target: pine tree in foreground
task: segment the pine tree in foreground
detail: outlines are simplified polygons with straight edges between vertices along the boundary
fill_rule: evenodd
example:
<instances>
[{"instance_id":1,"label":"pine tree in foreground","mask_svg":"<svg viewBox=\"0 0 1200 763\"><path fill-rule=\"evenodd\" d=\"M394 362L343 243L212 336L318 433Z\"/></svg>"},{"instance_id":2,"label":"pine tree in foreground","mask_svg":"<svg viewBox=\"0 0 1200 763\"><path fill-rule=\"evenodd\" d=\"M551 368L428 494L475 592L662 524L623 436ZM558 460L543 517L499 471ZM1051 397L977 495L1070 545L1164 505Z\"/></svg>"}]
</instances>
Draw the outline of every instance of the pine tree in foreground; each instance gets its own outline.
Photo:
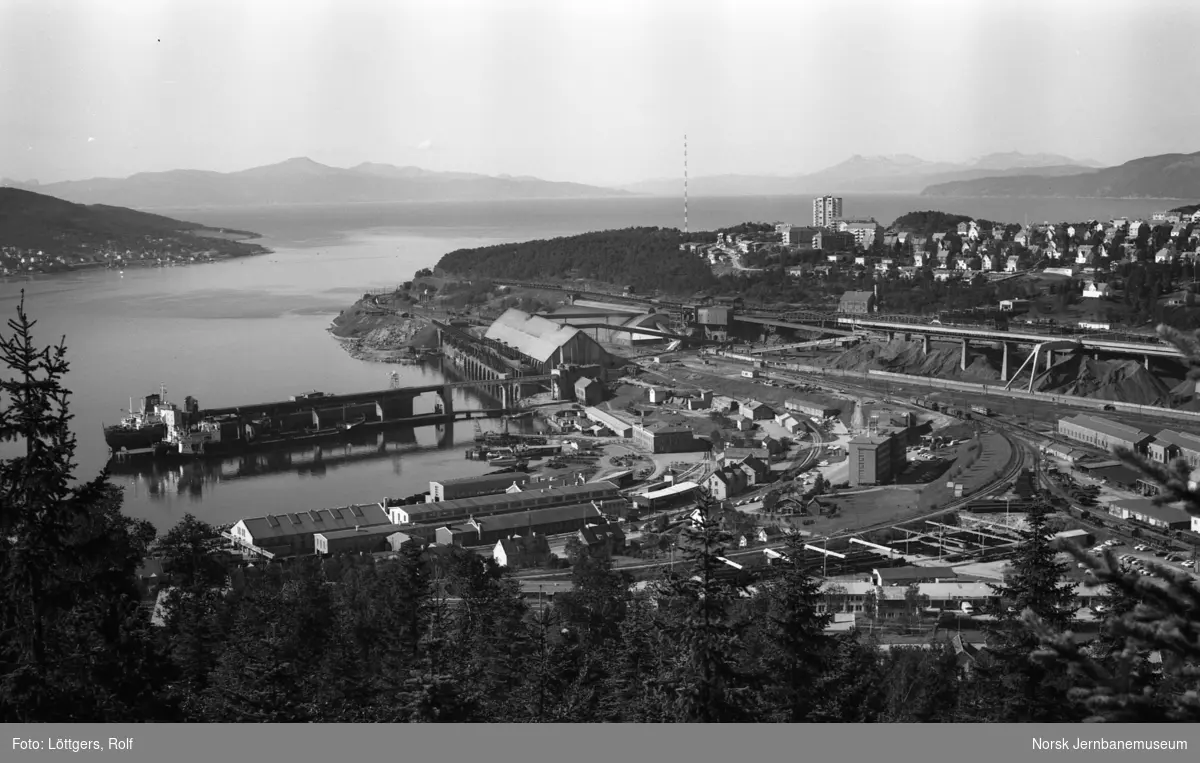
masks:
<instances>
[{"instance_id":1,"label":"pine tree in foreground","mask_svg":"<svg viewBox=\"0 0 1200 763\"><path fill-rule=\"evenodd\" d=\"M148 522L131 520L120 513L121 495L103 473L84 483L74 482L76 440L70 429L69 392L62 383L69 369L64 342L52 347L38 347L32 334L36 323L26 313L23 293L14 318L7 321L8 333L0 338L0 442L19 455L0 460L0 722L17 722L154 720L170 717L170 708L158 699L167 672L140 607L135 573L155 532Z\"/></svg>"},{"instance_id":2,"label":"pine tree in foreground","mask_svg":"<svg viewBox=\"0 0 1200 763\"><path fill-rule=\"evenodd\" d=\"M1099 560L1067 543L1062 548L1088 567L1096 577L1128 599L1137 602L1131 609L1111 615L1106 626L1110 641L1107 655L1094 655L1081 648L1032 609L1023 618L1044 645L1036 657L1046 662L1064 662L1081 684L1071 693L1089 709L1092 721L1200 721L1200 587L1190 575L1159 564L1150 565L1153 579L1122 571L1110 551ZM1119 448L1115 453L1160 485L1159 503L1178 503L1192 516L1200 516L1200 493L1188 487L1189 466L1182 460L1168 466L1152 462L1137 453ZM1189 369L1188 379L1200 379L1200 331L1189 335L1164 325L1157 328L1161 337L1176 346ZM1161 659L1161 674L1147 665L1147 655L1157 653Z\"/></svg>"},{"instance_id":3,"label":"pine tree in foreground","mask_svg":"<svg viewBox=\"0 0 1200 763\"><path fill-rule=\"evenodd\" d=\"M700 503L700 519L697 527L686 527L683 531L684 572L670 576L667 585L668 611L664 614L666 632L671 642L677 645L671 668L676 720L683 722L744 722L753 720L749 678L739 665L740 636L747 624L735 618L733 610L737 594L729 576L732 569L722 559L732 537L720 528L712 502L705 500Z\"/></svg>"}]
</instances>

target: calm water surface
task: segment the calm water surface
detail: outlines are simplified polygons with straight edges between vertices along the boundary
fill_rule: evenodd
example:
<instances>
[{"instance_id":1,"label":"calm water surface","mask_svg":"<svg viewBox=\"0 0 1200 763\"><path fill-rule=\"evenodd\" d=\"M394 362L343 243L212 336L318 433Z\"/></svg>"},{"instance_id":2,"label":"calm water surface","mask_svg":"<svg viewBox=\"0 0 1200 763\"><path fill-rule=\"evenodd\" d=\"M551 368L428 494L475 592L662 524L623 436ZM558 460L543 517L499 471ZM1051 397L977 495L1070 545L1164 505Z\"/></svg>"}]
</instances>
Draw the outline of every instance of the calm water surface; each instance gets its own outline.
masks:
<instances>
[{"instance_id":1,"label":"calm water surface","mask_svg":"<svg viewBox=\"0 0 1200 763\"><path fill-rule=\"evenodd\" d=\"M50 343L65 334L72 368L68 381L79 444L79 476L86 477L101 469L108 458L101 425L118 421L129 399L165 388L174 402L192 394L205 408L281 399L301 391L351 392L387 387L389 371L398 370L406 384L428 384L442 378L437 369L394 366L352 360L325 330L334 316L369 288L395 285L457 248L641 225L679 226L682 206L673 199L632 198L628 199L287 207L227 210L155 210L178 218L262 233L273 254L202 266L82 273L25 280L0 281L0 309L8 320L23 288L40 343ZM206 465L118 468L113 479L126 487L126 511L166 529L188 511L217 524L267 512L296 511L411 494L425 488L430 478L482 473L487 466L465 460L461 451L474 434L474 424L463 421L449 434L430 428L321 449L311 447ZM998 220L1069 220L1118 215L1142 215L1171 205L1153 201L1087 200L932 199L900 196L847 196L845 214L889 221L908 211L933 208ZM797 197L693 198L688 212L693 229L710 229L749 220L803 222L811 216L810 200ZM475 398L461 392L455 407L471 407ZM432 399L420 399L417 412L431 409Z\"/></svg>"}]
</instances>

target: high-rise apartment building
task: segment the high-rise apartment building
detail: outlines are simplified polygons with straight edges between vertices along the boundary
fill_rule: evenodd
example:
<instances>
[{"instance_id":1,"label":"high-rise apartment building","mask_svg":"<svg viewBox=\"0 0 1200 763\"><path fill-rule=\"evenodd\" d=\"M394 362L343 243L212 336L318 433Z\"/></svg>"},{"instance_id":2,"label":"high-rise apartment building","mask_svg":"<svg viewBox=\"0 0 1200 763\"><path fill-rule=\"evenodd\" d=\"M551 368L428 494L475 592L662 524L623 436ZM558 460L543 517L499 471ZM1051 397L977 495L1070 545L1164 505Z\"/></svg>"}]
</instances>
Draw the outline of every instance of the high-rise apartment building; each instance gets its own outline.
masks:
<instances>
[{"instance_id":1,"label":"high-rise apartment building","mask_svg":"<svg viewBox=\"0 0 1200 763\"><path fill-rule=\"evenodd\" d=\"M842 197L825 196L813 199L813 226L821 228L832 228L836 225L836 221L842 216Z\"/></svg>"}]
</instances>

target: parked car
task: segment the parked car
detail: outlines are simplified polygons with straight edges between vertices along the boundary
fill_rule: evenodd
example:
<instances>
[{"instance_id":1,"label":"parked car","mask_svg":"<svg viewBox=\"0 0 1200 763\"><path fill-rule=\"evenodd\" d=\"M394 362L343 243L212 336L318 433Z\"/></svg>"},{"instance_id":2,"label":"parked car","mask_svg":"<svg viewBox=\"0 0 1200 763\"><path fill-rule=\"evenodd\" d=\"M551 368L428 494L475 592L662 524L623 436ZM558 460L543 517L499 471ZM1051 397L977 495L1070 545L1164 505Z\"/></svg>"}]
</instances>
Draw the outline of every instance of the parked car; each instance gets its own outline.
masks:
<instances>
[{"instance_id":1,"label":"parked car","mask_svg":"<svg viewBox=\"0 0 1200 763\"><path fill-rule=\"evenodd\" d=\"M1182 561L1181 565L1188 568L1192 568L1195 566L1195 562L1192 560L1187 560L1183 562Z\"/></svg>"}]
</instances>

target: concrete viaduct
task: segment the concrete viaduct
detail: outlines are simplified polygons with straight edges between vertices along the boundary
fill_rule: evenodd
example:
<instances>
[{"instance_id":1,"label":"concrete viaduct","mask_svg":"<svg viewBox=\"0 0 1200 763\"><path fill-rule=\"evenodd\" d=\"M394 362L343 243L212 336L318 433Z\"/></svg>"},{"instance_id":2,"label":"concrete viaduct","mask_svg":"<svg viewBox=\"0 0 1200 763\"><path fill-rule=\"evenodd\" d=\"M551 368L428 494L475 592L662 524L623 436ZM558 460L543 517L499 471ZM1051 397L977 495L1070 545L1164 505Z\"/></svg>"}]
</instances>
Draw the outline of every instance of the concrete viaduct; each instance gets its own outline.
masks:
<instances>
[{"instance_id":1,"label":"concrete viaduct","mask_svg":"<svg viewBox=\"0 0 1200 763\"><path fill-rule=\"evenodd\" d=\"M1150 357L1179 357L1177 349L1155 337L1147 337L1145 341L1132 337L1122 339L1102 338L1086 335L1068 337L1030 332L1018 332L981 328L858 317L838 317L838 323L858 331L885 333L890 339L900 334L906 338L920 335L926 353L932 338L957 339L961 341L961 369L966 370L969 344L973 340L1001 345L1002 351L1001 380L1010 382L1030 365L1030 386L1038 372L1041 358L1045 357L1047 369L1053 364L1056 352L1070 353L1088 351L1140 356L1148 368ZM1033 347L1032 351L1015 373L1010 375L1010 349L1012 345Z\"/></svg>"}]
</instances>

